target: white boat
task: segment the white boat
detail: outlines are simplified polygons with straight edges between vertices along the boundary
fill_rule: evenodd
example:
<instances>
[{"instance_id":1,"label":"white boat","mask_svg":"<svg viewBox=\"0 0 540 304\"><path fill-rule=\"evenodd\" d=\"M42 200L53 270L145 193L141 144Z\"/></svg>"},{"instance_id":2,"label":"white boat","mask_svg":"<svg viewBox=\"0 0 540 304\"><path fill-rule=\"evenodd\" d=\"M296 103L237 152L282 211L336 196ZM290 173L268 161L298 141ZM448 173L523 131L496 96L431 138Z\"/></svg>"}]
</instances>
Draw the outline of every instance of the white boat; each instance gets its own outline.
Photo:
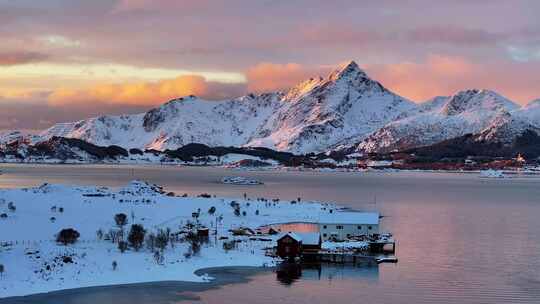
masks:
<instances>
[{"instance_id":1,"label":"white boat","mask_svg":"<svg viewBox=\"0 0 540 304\"><path fill-rule=\"evenodd\" d=\"M502 171L498 170L489 169L487 170L480 171L480 177L483 178L504 178L505 176Z\"/></svg>"},{"instance_id":2,"label":"white boat","mask_svg":"<svg viewBox=\"0 0 540 304\"><path fill-rule=\"evenodd\" d=\"M222 177L221 182L225 184L244 185L261 185L264 183L258 180L242 177L236 176L229 176L227 177Z\"/></svg>"}]
</instances>

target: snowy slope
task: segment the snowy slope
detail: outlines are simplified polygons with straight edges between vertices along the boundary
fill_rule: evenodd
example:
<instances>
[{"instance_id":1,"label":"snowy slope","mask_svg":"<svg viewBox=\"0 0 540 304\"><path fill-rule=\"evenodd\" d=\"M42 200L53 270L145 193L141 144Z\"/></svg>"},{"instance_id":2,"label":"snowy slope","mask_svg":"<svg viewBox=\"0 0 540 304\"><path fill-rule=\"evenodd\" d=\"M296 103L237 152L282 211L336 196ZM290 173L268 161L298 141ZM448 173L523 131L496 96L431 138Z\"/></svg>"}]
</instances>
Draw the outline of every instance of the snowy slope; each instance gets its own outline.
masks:
<instances>
[{"instance_id":1,"label":"snowy slope","mask_svg":"<svg viewBox=\"0 0 540 304\"><path fill-rule=\"evenodd\" d=\"M200 143L212 146L240 146L246 143L255 131L258 125L262 124L281 104L278 93L272 94L250 95L231 100L219 101L206 101L193 96L172 100L161 106L142 114L114 116L104 116L81 121L76 123L58 124L40 134L45 138L58 136L82 139L91 143L102 146L117 145L126 148L157 149L156 150L174 149L190 143Z\"/></svg>"},{"instance_id":2,"label":"snowy slope","mask_svg":"<svg viewBox=\"0 0 540 304\"><path fill-rule=\"evenodd\" d=\"M284 98L285 103L267 122L259 131L256 137L248 144L252 146L264 146L298 153L315 152L320 152L338 144L345 143L350 140L359 140L415 107L413 103L389 91L379 83L369 78L365 72L361 70L355 62L351 62L344 67L333 72L326 79L314 79L303 83L289 91Z\"/></svg>"},{"instance_id":3,"label":"snowy slope","mask_svg":"<svg viewBox=\"0 0 540 304\"><path fill-rule=\"evenodd\" d=\"M218 198L173 197L165 195L159 187L140 181L134 181L122 189L114 190L102 187L82 187L45 184L36 188L0 189L0 214L6 214L0 220L0 258L5 270L0 279L0 298L32 294L72 288L159 281L208 281L208 277L195 275L195 271L202 268L226 266L255 266L274 265L275 260L265 255L264 247L273 246L275 236L263 236L271 242L245 236L232 236L230 229L245 227L253 229L273 223L303 221L314 222L336 207L332 204L304 202L293 204L286 202L272 202L257 200L235 200L243 214L235 216L230 199ZM167 228L181 236L185 236L187 222L194 223L193 212L198 212L197 223L211 228L218 235L202 243L200 251L191 253L189 242L181 238L161 250L163 262L154 260L155 252L146 246L137 251L132 248L123 253L119 251L117 244L98 236L96 232L101 229L105 234L112 230L118 230L113 218L116 213L125 213L128 217L125 240L131 224L143 224L148 234ZM66 247L55 242L55 234L66 227L75 229L81 234L78 243ZM235 239L234 248L225 251L223 244ZM61 262L66 255L70 258L70 262ZM8 210L10 203L17 208L13 211ZM113 269L112 261L117 261L117 269ZM215 213L208 213L211 207L215 207ZM221 236L228 238L222 241Z\"/></svg>"},{"instance_id":4,"label":"snowy slope","mask_svg":"<svg viewBox=\"0 0 540 304\"><path fill-rule=\"evenodd\" d=\"M224 101L207 101L194 97L179 98L143 114L99 117L72 123L58 124L40 134L46 139L55 136L78 138L100 146L117 145L127 148L155 149L159 150L174 149L189 143L200 143L212 146L262 146L284 151L290 151L299 153L320 152L349 139L360 139L415 107L413 103L389 91L377 82L369 78L356 63L352 62L347 65L334 71L326 78L309 79L285 93L272 93L255 96L251 95Z\"/></svg>"},{"instance_id":5,"label":"snowy slope","mask_svg":"<svg viewBox=\"0 0 540 304\"><path fill-rule=\"evenodd\" d=\"M540 134L540 99L531 102L523 107L502 115L495 120L479 134L478 139L479 140L491 141L505 143L507 144L512 142L515 138L515 137L520 135L527 130L533 131Z\"/></svg>"},{"instance_id":6,"label":"snowy slope","mask_svg":"<svg viewBox=\"0 0 540 304\"><path fill-rule=\"evenodd\" d=\"M420 111L416 114L392 122L379 130L360 143L356 149L371 152L409 148L433 144L445 140L471 133L476 134L482 131L511 112L520 109L515 103L492 91L486 90L465 90L447 98L436 98L424 105L425 109Z\"/></svg>"}]
</instances>

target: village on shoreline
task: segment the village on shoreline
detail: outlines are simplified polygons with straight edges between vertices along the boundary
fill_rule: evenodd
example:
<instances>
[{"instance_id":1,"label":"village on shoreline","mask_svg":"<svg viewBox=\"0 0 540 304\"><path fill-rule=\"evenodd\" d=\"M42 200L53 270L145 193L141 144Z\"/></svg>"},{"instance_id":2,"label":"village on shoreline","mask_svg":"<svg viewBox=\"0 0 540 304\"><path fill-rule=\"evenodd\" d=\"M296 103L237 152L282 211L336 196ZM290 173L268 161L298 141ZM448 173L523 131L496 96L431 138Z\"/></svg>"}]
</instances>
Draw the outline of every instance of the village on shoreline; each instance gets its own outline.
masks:
<instances>
[{"instance_id":1,"label":"village on shoreline","mask_svg":"<svg viewBox=\"0 0 540 304\"><path fill-rule=\"evenodd\" d=\"M165 191L162 187L141 181L135 181L118 190L101 187L86 187L45 184L38 187L0 190L0 298L18 296L84 287L163 281L189 281L202 282L211 280L210 276L194 274L197 270L214 267L241 266L267 267L276 265L284 260L295 260L310 256L323 260L345 255L350 257L369 256L382 251L383 245L396 242L379 225L380 215L376 212L351 212L331 203L307 202L300 198L290 201L261 198L226 199L203 193L195 197ZM278 223L318 223L320 229L308 233L280 230ZM295 242L283 242L291 237ZM288 246L294 246L294 253Z\"/></svg>"}]
</instances>

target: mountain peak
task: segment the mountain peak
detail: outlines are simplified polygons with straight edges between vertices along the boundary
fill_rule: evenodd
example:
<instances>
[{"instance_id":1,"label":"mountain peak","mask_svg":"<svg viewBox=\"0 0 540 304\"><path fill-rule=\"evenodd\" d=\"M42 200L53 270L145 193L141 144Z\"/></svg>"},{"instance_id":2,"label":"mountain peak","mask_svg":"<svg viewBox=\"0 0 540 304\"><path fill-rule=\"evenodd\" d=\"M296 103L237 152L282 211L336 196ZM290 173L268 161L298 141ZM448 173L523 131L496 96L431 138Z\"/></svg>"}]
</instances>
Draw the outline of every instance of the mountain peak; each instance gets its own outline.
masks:
<instances>
[{"instance_id":1,"label":"mountain peak","mask_svg":"<svg viewBox=\"0 0 540 304\"><path fill-rule=\"evenodd\" d=\"M528 104L526 104L524 108L536 108L540 107L540 98L530 101Z\"/></svg>"},{"instance_id":2,"label":"mountain peak","mask_svg":"<svg viewBox=\"0 0 540 304\"><path fill-rule=\"evenodd\" d=\"M363 78L367 78L367 74L360 68L356 62L351 60L351 61L344 65L339 67L330 74L329 79L335 81L344 78L348 78L352 77L359 76Z\"/></svg>"},{"instance_id":3,"label":"mountain peak","mask_svg":"<svg viewBox=\"0 0 540 304\"><path fill-rule=\"evenodd\" d=\"M441 110L445 115L456 115L468 111L483 111L492 110L509 111L518 107L511 101L497 93L491 90L483 89L470 89L461 91L450 97Z\"/></svg>"}]
</instances>

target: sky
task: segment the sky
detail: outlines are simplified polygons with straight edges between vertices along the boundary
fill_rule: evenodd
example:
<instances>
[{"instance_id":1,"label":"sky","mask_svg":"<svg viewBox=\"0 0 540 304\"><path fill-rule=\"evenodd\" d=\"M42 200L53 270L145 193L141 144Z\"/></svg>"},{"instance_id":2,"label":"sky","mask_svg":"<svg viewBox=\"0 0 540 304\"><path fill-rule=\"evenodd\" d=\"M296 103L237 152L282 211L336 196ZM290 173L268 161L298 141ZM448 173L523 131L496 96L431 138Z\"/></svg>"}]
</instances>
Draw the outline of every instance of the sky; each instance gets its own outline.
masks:
<instances>
[{"instance_id":1,"label":"sky","mask_svg":"<svg viewBox=\"0 0 540 304\"><path fill-rule=\"evenodd\" d=\"M332 0L106 0L0 0L0 129L38 130L57 122L77 120L98 115L142 112L175 97L192 94L214 100L289 88L305 79L325 74L338 65L354 60L373 78L395 92L416 102L421 102L438 95L451 95L460 90L473 88L492 89L518 103L525 104L540 96L540 0L461 0L445 1L423 0Z\"/></svg>"}]
</instances>

